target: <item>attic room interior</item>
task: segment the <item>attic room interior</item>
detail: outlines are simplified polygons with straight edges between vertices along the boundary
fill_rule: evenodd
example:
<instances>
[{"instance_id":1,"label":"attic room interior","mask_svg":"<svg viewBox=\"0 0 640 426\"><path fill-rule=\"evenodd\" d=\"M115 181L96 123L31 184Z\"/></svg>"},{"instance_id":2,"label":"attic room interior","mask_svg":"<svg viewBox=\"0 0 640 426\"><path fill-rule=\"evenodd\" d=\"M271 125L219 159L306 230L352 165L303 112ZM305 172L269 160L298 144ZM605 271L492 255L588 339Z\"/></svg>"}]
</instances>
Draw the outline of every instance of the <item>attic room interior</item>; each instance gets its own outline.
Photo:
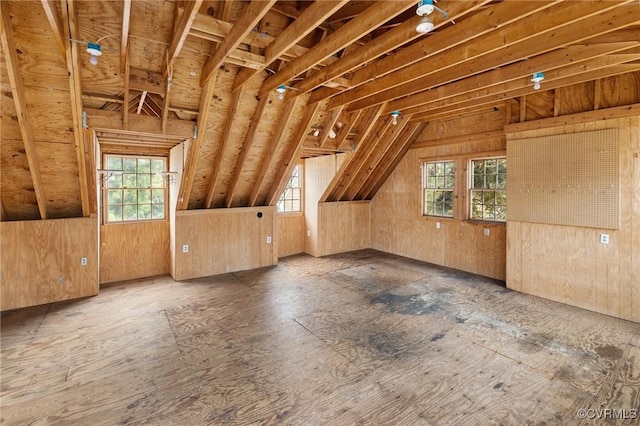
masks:
<instances>
[{"instance_id":1,"label":"attic room interior","mask_svg":"<svg viewBox=\"0 0 640 426\"><path fill-rule=\"evenodd\" d=\"M1 0L1 11L0 332L0 424L638 424L640 401L640 2L636 0L424 0L420 1L130 0Z\"/></svg>"}]
</instances>

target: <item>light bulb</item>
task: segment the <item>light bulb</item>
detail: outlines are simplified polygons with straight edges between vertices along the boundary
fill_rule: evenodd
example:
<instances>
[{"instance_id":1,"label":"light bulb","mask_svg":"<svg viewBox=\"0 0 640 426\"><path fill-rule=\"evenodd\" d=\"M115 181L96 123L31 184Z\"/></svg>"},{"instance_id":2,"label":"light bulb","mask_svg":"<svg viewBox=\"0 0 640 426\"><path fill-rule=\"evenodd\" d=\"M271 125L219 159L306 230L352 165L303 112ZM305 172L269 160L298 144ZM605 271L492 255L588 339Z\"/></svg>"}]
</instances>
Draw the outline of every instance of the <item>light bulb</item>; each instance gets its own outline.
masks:
<instances>
[{"instance_id":1,"label":"light bulb","mask_svg":"<svg viewBox=\"0 0 640 426\"><path fill-rule=\"evenodd\" d=\"M98 63L98 57L94 55L92 55L89 61L92 65L97 65Z\"/></svg>"},{"instance_id":2,"label":"light bulb","mask_svg":"<svg viewBox=\"0 0 640 426\"><path fill-rule=\"evenodd\" d=\"M423 16L419 23L416 27L416 30L418 33L425 34L433 30L434 26L433 22L431 21L429 17L425 16Z\"/></svg>"},{"instance_id":3,"label":"light bulb","mask_svg":"<svg viewBox=\"0 0 640 426\"><path fill-rule=\"evenodd\" d=\"M541 86L540 82L539 81L535 81L534 84L533 88L536 90L539 90Z\"/></svg>"},{"instance_id":4,"label":"light bulb","mask_svg":"<svg viewBox=\"0 0 640 426\"><path fill-rule=\"evenodd\" d=\"M283 100L284 98L284 92L279 92L278 94L278 98L279 100Z\"/></svg>"}]
</instances>

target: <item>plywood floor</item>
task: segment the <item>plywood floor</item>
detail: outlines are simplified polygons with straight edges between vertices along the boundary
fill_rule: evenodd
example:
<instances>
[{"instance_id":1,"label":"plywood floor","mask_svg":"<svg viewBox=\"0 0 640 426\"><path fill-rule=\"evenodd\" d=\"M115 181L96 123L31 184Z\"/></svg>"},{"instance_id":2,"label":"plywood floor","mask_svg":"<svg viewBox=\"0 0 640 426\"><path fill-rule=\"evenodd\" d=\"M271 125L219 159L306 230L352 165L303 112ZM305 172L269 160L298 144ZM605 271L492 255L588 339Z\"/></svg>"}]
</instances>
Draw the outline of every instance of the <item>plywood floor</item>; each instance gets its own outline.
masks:
<instances>
[{"instance_id":1,"label":"plywood floor","mask_svg":"<svg viewBox=\"0 0 640 426\"><path fill-rule=\"evenodd\" d=\"M629 411L640 406L640 324L619 320L510 291L495 281L369 250L324 258L298 256L282 259L277 267L177 283L166 276L106 287L94 298L9 312L2 315L1 352L1 424L161 424L184 425L217 424L445 424L466 425L497 424L580 424L578 409L608 408ZM609 421L616 424L638 424L629 418Z\"/></svg>"}]
</instances>

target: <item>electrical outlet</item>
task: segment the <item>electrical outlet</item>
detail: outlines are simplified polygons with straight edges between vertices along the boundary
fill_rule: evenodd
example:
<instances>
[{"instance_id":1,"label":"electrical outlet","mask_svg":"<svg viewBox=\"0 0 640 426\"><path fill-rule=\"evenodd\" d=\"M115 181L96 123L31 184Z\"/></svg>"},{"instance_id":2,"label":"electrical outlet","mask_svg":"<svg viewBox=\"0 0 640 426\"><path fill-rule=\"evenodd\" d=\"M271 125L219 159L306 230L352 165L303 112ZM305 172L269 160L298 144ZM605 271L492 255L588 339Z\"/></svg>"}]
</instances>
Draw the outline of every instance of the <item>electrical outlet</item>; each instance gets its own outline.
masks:
<instances>
[{"instance_id":1,"label":"electrical outlet","mask_svg":"<svg viewBox=\"0 0 640 426\"><path fill-rule=\"evenodd\" d=\"M489 236L490 234L490 229L486 228L484 230L484 234L485 236Z\"/></svg>"},{"instance_id":2,"label":"electrical outlet","mask_svg":"<svg viewBox=\"0 0 640 426\"><path fill-rule=\"evenodd\" d=\"M182 247L182 252L184 253L188 253L189 251L189 246L186 244L185 243Z\"/></svg>"},{"instance_id":3,"label":"electrical outlet","mask_svg":"<svg viewBox=\"0 0 640 426\"><path fill-rule=\"evenodd\" d=\"M272 238L271 236L267 236L266 240L267 242L267 244L271 244L272 242Z\"/></svg>"},{"instance_id":4,"label":"electrical outlet","mask_svg":"<svg viewBox=\"0 0 640 426\"><path fill-rule=\"evenodd\" d=\"M436 229L440 229L441 228L441 224L438 220L435 225Z\"/></svg>"},{"instance_id":5,"label":"electrical outlet","mask_svg":"<svg viewBox=\"0 0 640 426\"><path fill-rule=\"evenodd\" d=\"M81 257L81 266L87 266L88 262L88 261L87 257Z\"/></svg>"},{"instance_id":6,"label":"electrical outlet","mask_svg":"<svg viewBox=\"0 0 640 426\"><path fill-rule=\"evenodd\" d=\"M603 244L609 244L609 234L600 234L600 243Z\"/></svg>"}]
</instances>

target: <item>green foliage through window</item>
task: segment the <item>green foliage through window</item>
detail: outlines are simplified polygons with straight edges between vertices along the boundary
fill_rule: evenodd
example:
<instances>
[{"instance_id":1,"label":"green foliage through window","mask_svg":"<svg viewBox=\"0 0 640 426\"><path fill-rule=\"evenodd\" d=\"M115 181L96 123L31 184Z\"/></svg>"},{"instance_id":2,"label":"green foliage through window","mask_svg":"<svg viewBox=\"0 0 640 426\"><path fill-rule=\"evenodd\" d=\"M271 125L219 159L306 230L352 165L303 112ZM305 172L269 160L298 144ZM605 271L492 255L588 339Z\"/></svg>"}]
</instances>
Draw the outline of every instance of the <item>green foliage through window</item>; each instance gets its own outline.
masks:
<instances>
[{"instance_id":1,"label":"green foliage through window","mask_svg":"<svg viewBox=\"0 0 640 426\"><path fill-rule=\"evenodd\" d=\"M487 220L494 221L506 221L506 211L507 207L506 192L507 167L505 157L494 159L474 160L471 162L472 170L472 184L470 197L471 203L471 219Z\"/></svg>"},{"instance_id":2,"label":"green foliage through window","mask_svg":"<svg viewBox=\"0 0 640 426\"><path fill-rule=\"evenodd\" d=\"M423 164L423 196L424 200L423 215L435 216L453 217L453 192L455 180L455 165L453 161L447 161L445 162L432 162Z\"/></svg>"},{"instance_id":3,"label":"green foliage through window","mask_svg":"<svg viewBox=\"0 0 640 426\"><path fill-rule=\"evenodd\" d=\"M106 182L105 206L106 222L116 222L161 219L165 218L165 197L164 179L160 173L166 170L166 159L157 157L142 157L114 156L108 155L106 159L106 169L111 171L110 176Z\"/></svg>"}]
</instances>

